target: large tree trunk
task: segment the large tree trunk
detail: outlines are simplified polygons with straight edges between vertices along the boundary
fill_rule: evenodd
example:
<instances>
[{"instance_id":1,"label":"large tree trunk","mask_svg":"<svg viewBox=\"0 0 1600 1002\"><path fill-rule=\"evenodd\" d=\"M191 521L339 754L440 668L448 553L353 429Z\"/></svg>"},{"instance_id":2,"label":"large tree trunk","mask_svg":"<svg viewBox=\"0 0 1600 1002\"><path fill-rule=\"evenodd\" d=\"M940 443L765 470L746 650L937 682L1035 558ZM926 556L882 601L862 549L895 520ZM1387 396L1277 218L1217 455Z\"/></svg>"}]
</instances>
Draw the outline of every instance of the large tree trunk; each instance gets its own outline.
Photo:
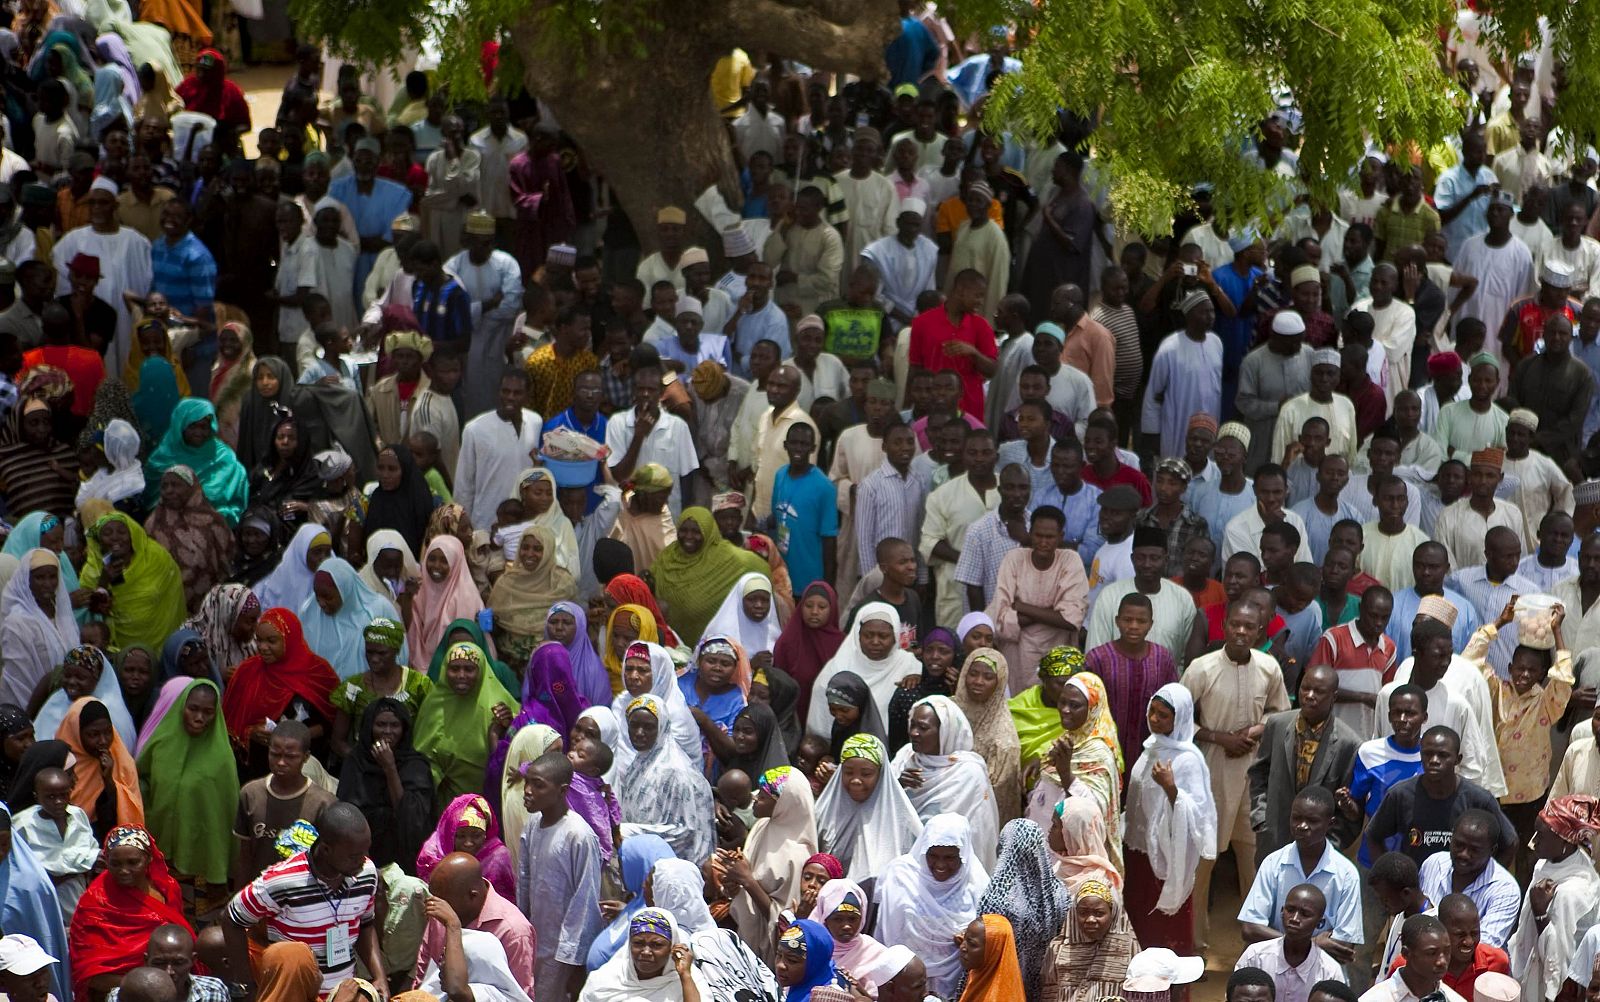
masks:
<instances>
[{"instance_id":1,"label":"large tree trunk","mask_svg":"<svg viewBox=\"0 0 1600 1002\"><path fill-rule=\"evenodd\" d=\"M739 189L726 121L712 103L708 80L717 60L739 46L755 56L769 50L824 70L881 77L884 48L900 30L896 0L706 0L696 3L664 0L658 5L659 31L635 26L633 43L609 48L597 37L573 60L556 59L529 15L513 32L513 40L526 56L528 87L552 108L565 131L578 142L592 166L607 178L636 229L645 253L654 249L654 217L659 208L673 204L689 212L699 241L715 256L721 249L705 220L693 211L693 202L710 185L717 184L732 207L739 205Z\"/></svg>"}]
</instances>

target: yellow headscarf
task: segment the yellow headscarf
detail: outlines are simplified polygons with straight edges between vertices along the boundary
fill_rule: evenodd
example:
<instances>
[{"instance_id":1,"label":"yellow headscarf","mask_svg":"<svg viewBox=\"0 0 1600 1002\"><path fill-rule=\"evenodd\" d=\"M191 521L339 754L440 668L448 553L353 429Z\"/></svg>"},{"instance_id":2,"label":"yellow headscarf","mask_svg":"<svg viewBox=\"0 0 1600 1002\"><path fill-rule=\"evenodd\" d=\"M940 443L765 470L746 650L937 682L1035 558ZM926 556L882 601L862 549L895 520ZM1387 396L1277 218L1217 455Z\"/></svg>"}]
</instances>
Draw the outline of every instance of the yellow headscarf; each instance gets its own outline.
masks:
<instances>
[{"instance_id":1,"label":"yellow headscarf","mask_svg":"<svg viewBox=\"0 0 1600 1002\"><path fill-rule=\"evenodd\" d=\"M608 674L613 693L623 692L622 660L613 654L611 641L612 629L619 615L629 613L637 617L639 628L638 642L660 643L654 615L644 606L625 604L617 607L608 618L601 637L601 652L603 662Z\"/></svg>"},{"instance_id":2,"label":"yellow headscarf","mask_svg":"<svg viewBox=\"0 0 1600 1002\"><path fill-rule=\"evenodd\" d=\"M1110 713L1108 695L1103 682L1095 673L1081 672L1068 679L1067 686L1077 688L1086 696L1088 703L1088 713L1084 726L1066 733L1076 745L1081 747L1086 741L1101 740L1112 750L1119 771L1125 768L1116 725Z\"/></svg>"}]
</instances>

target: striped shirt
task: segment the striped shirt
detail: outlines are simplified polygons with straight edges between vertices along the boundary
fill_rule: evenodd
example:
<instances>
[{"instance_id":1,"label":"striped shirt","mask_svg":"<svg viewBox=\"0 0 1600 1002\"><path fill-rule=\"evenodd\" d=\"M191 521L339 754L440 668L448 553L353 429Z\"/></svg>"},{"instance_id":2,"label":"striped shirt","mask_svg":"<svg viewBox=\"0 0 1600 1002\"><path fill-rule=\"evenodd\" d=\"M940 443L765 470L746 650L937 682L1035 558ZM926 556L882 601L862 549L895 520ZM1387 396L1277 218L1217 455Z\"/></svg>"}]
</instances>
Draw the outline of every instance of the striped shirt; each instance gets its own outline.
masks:
<instances>
[{"instance_id":1,"label":"striped shirt","mask_svg":"<svg viewBox=\"0 0 1600 1002\"><path fill-rule=\"evenodd\" d=\"M876 548L880 541L892 537L908 541L914 548L919 538L929 485L914 469L903 476L885 459L878 469L867 475L858 487L854 515L860 568L873 568L877 565ZM925 570L919 568L919 580L925 580Z\"/></svg>"},{"instance_id":2,"label":"striped shirt","mask_svg":"<svg viewBox=\"0 0 1600 1002\"><path fill-rule=\"evenodd\" d=\"M954 580L958 585L982 587L985 606L994 598L1000 566L1005 556L1020 545L1010 535L998 511L991 511L968 529L954 573Z\"/></svg>"},{"instance_id":3,"label":"striped shirt","mask_svg":"<svg viewBox=\"0 0 1600 1002\"><path fill-rule=\"evenodd\" d=\"M268 942L292 941L309 945L323 974L322 991L329 994L344 979L353 975L357 940L363 926L373 923L376 915L377 871L370 859L366 860L358 877L344 880L338 887L330 887L313 874L307 852L302 852L270 867L232 898L227 910L231 920L246 928L266 921ZM329 966L327 952L329 931L342 926L348 943L347 960L335 968Z\"/></svg>"},{"instance_id":4,"label":"striped shirt","mask_svg":"<svg viewBox=\"0 0 1600 1002\"><path fill-rule=\"evenodd\" d=\"M1143 374L1143 353L1139 323L1133 307L1126 303L1118 309L1102 304L1093 311L1092 318L1111 332L1115 346L1114 392L1117 399L1130 399L1136 397Z\"/></svg>"},{"instance_id":5,"label":"striped shirt","mask_svg":"<svg viewBox=\"0 0 1600 1002\"><path fill-rule=\"evenodd\" d=\"M214 298L218 270L214 257L204 244L193 232L188 232L174 244L164 237L151 242L152 287L165 295L174 309L193 316L201 306L210 305Z\"/></svg>"}]
</instances>

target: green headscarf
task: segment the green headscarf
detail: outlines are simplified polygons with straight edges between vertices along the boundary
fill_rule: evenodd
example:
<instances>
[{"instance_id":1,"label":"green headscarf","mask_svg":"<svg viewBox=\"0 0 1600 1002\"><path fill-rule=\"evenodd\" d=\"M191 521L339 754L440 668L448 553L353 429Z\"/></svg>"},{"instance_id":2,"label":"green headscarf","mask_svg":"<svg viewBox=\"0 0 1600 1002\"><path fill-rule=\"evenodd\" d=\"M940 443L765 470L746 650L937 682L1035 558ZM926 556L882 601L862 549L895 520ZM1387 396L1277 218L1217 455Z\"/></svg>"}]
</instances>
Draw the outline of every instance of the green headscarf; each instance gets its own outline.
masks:
<instances>
[{"instance_id":1,"label":"green headscarf","mask_svg":"<svg viewBox=\"0 0 1600 1002\"><path fill-rule=\"evenodd\" d=\"M159 485L163 474L173 466L184 465L194 470L205 496L231 528L236 525L248 499L248 475L232 449L216 435L217 425L215 408L207 399L188 397L179 402L158 446L154 449L147 463L147 504L153 507L159 498ZM208 418L214 434L203 446L191 447L183 440L183 431L190 425Z\"/></svg>"},{"instance_id":2,"label":"green headscarf","mask_svg":"<svg viewBox=\"0 0 1600 1002\"><path fill-rule=\"evenodd\" d=\"M488 735L496 703L504 703L514 717L521 711L518 701L494 675L482 648L471 642L440 644L439 650L446 652L442 660L470 656L479 667L478 684L466 695L459 695L446 684L437 685L418 709L413 746L431 762L439 804L447 804L461 793L482 793L486 784L485 771L493 746Z\"/></svg>"},{"instance_id":3,"label":"green headscarf","mask_svg":"<svg viewBox=\"0 0 1600 1002\"><path fill-rule=\"evenodd\" d=\"M175 871L215 884L226 883L236 846L232 832L239 791L237 769L221 711L221 692L210 679L191 679L149 738L136 760L147 826ZM184 706L192 693L203 686L215 694L217 712L201 736L191 736L184 727Z\"/></svg>"},{"instance_id":4,"label":"green headscarf","mask_svg":"<svg viewBox=\"0 0 1600 1002\"><path fill-rule=\"evenodd\" d=\"M520 691L521 685L513 671L503 662L488 655L490 647L487 637L475 619L463 618L450 622L441 635L440 642L435 648L427 673L429 679L434 682L436 687L443 684L442 673L446 652L454 643L449 639L456 630L464 630L471 635L472 641L484 655L495 678L508 690L514 692Z\"/></svg>"},{"instance_id":5,"label":"green headscarf","mask_svg":"<svg viewBox=\"0 0 1600 1002\"><path fill-rule=\"evenodd\" d=\"M1058 708L1045 705L1042 699L1042 686L1036 684L1008 700L1007 704L1020 741L1022 766L1025 772L1038 761L1056 739L1064 733Z\"/></svg>"},{"instance_id":6,"label":"green headscarf","mask_svg":"<svg viewBox=\"0 0 1600 1002\"><path fill-rule=\"evenodd\" d=\"M709 509L697 506L684 509L678 523L692 522L700 529L704 542L696 554L687 554L676 540L661 551L651 567L657 597L667 608L666 613L674 632L686 643L697 641L733 586L746 573L757 573L770 578L768 562L751 551L736 546L723 537Z\"/></svg>"},{"instance_id":7,"label":"green headscarf","mask_svg":"<svg viewBox=\"0 0 1600 1002\"><path fill-rule=\"evenodd\" d=\"M140 644L160 651L168 637L182 627L187 615L182 574L176 562L166 549L149 537L138 523L124 513L113 512L100 517L89 530L85 561L79 584L88 590L104 586L112 595L112 609L107 619L113 647L120 649ZM132 558L118 583L103 580L105 566L100 534L111 521L121 522L129 532L132 542Z\"/></svg>"}]
</instances>

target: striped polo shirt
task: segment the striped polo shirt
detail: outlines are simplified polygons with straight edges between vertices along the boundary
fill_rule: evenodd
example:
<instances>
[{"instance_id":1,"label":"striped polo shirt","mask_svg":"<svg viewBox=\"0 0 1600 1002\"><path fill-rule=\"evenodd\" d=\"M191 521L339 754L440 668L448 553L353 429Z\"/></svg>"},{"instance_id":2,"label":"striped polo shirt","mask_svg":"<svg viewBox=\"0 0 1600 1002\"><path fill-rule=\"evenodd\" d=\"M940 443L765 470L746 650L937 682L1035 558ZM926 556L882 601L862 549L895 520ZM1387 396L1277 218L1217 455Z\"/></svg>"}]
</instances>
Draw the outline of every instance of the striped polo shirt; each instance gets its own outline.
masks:
<instances>
[{"instance_id":1,"label":"striped polo shirt","mask_svg":"<svg viewBox=\"0 0 1600 1002\"><path fill-rule=\"evenodd\" d=\"M370 859L366 860L359 875L332 887L313 875L307 851L271 866L234 897L229 905L229 916L239 925L249 927L265 920L269 942L296 941L310 946L322 973L322 992L329 993L345 978L353 976L356 945L362 926L376 919L377 870ZM330 967L326 951L328 932L337 926L343 926L349 945L349 959L337 967Z\"/></svg>"}]
</instances>

